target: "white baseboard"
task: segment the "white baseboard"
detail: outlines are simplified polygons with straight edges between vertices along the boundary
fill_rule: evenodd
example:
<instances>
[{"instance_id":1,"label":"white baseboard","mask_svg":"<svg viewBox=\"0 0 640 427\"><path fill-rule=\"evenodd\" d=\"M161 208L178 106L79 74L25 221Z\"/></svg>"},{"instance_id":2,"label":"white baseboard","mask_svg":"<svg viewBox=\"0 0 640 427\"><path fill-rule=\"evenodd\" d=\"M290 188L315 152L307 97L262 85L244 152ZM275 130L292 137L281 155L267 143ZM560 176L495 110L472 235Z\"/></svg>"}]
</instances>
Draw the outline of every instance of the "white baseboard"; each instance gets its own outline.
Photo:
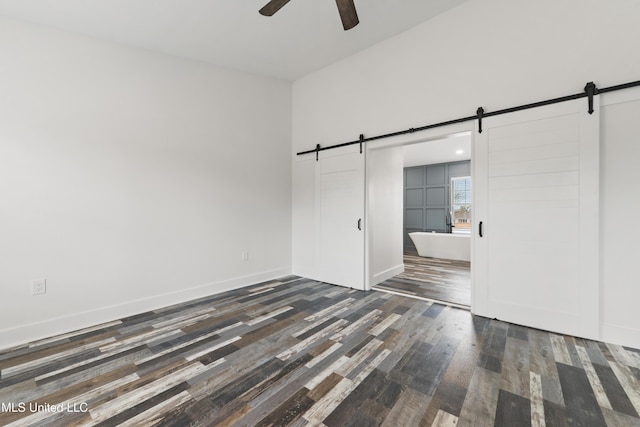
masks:
<instances>
[{"instance_id":1,"label":"white baseboard","mask_svg":"<svg viewBox=\"0 0 640 427\"><path fill-rule=\"evenodd\" d=\"M203 285L132 301L127 301L120 304L103 307L83 312L70 314L16 327L0 330L0 350L18 346L38 340L109 322L126 317L188 301L252 285L286 276L291 274L291 268L282 268Z\"/></svg>"},{"instance_id":2,"label":"white baseboard","mask_svg":"<svg viewBox=\"0 0 640 427\"><path fill-rule=\"evenodd\" d=\"M374 286L399 274L403 273L405 269L403 263L378 273L374 274L371 281L370 286Z\"/></svg>"},{"instance_id":3,"label":"white baseboard","mask_svg":"<svg viewBox=\"0 0 640 427\"><path fill-rule=\"evenodd\" d=\"M640 349L640 329L625 327L606 323L602 325L602 341L609 343Z\"/></svg>"}]
</instances>

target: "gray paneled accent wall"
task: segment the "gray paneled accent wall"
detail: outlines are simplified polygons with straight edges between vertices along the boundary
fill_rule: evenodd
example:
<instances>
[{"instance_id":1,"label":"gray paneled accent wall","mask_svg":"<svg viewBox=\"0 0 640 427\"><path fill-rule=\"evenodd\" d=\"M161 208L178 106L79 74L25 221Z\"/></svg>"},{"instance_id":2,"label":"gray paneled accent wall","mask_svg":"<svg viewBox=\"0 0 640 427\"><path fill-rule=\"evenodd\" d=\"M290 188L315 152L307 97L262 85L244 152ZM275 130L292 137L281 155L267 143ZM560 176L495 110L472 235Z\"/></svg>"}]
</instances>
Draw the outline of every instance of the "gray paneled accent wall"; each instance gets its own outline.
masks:
<instances>
[{"instance_id":1,"label":"gray paneled accent wall","mask_svg":"<svg viewBox=\"0 0 640 427\"><path fill-rule=\"evenodd\" d=\"M456 162L412 167L404 169L404 244L405 250L416 250L408 234L415 231L433 231L441 233L448 232L447 221L447 214L450 210L450 184L451 178L458 177L470 176L470 161Z\"/></svg>"}]
</instances>

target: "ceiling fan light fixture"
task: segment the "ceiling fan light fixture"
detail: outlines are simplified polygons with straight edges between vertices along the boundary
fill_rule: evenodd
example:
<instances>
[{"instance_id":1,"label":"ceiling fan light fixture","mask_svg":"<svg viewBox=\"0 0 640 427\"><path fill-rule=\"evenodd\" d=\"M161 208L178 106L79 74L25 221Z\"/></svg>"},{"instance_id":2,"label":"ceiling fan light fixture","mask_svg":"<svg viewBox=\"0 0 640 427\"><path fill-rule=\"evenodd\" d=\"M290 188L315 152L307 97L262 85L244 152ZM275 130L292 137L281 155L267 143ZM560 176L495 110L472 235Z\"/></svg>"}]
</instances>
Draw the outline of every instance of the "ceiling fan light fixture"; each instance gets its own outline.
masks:
<instances>
[{"instance_id":1,"label":"ceiling fan light fixture","mask_svg":"<svg viewBox=\"0 0 640 427\"><path fill-rule=\"evenodd\" d=\"M359 24L359 20L355 6L354 0L336 0L336 2L342 23L345 31L349 30L353 28Z\"/></svg>"},{"instance_id":2,"label":"ceiling fan light fixture","mask_svg":"<svg viewBox=\"0 0 640 427\"><path fill-rule=\"evenodd\" d=\"M336 2L343 27L345 31L354 28L359 22L359 20L355 6L354 0L336 0ZM267 4L260 9L259 13L264 16L272 16L291 0L270 0Z\"/></svg>"},{"instance_id":3,"label":"ceiling fan light fixture","mask_svg":"<svg viewBox=\"0 0 640 427\"><path fill-rule=\"evenodd\" d=\"M264 16L271 16L274 14L290 1L291 0L271 0L263 7L259 10L259 13Z\"/></svg>"}]
</instances>

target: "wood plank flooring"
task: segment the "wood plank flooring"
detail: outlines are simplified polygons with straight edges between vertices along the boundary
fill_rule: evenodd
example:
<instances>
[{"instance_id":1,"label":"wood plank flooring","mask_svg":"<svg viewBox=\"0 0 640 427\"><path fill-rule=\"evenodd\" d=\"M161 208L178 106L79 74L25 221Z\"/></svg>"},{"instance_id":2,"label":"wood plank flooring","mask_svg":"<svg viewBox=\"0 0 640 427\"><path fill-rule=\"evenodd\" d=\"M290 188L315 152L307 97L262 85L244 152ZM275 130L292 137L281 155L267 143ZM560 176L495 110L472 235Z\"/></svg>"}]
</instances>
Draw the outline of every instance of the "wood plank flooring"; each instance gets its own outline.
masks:
<instances>
[{"instance_id":1,"label":"wood plank flooring","mask_svg":"<svg viewBox=\"0 0 640 427\"><path fill-rule=\"evenodd\" d=\"M374 286L374 289L391 291L411 296L415 296L434 300L448 302L469 307L471 300L471 290L470 263L466 261L460 261L435 258L421 257L415 252L405 252L404 257L405 272Z\"/></svg>"},{"instance_id":2,"label":"wood plank flooring","mask_svg":"<svg viewBox=\"0 0 640 427\"><path fill-rule=\"evenodd\" d=\"M286 278L146 313L0 352L0 425L101 426L392 426L640 426L640 350L549 333L470 315L468 311L380 292L362 292L295 277Z\"/></svg>"}]
</instances>

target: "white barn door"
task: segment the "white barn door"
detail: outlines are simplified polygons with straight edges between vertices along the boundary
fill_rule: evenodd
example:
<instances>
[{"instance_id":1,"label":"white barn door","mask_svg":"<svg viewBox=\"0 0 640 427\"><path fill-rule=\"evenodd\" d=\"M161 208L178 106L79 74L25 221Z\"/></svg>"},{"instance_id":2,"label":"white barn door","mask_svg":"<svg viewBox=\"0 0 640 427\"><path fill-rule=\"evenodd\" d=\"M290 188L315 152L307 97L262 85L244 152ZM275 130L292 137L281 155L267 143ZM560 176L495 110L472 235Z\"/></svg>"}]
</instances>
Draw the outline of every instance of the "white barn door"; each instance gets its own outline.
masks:
<instances>
[{"instance_id":1,"label":"white barn door","mask_svg":"<svg viewBox=\"0 0 640 427\"><path fill-rule=\"evenodd\" d=\"M365 234L364 230L365 194L365 155L359 152L359 146L355 145L321 152L316 167L316 211L317 225L316 234L318 265L316 270L320 275L316 278L324 282L361 290L365 290Z\"/></svg>"},{"instance_id":2,"label":"white barn door","mask_svg":"<svg viewBox=\"0 0 640 427\"><path fill-rule=\"evenodd\" d=\"M596 96L593 115L587 114L587 99L582 99L483 119L483 132L475 131L473 165L474 205L473 311L477 314L527 326L594 339L599 338L599 201L599 114Z\"/></svg>"}]
</instances>

